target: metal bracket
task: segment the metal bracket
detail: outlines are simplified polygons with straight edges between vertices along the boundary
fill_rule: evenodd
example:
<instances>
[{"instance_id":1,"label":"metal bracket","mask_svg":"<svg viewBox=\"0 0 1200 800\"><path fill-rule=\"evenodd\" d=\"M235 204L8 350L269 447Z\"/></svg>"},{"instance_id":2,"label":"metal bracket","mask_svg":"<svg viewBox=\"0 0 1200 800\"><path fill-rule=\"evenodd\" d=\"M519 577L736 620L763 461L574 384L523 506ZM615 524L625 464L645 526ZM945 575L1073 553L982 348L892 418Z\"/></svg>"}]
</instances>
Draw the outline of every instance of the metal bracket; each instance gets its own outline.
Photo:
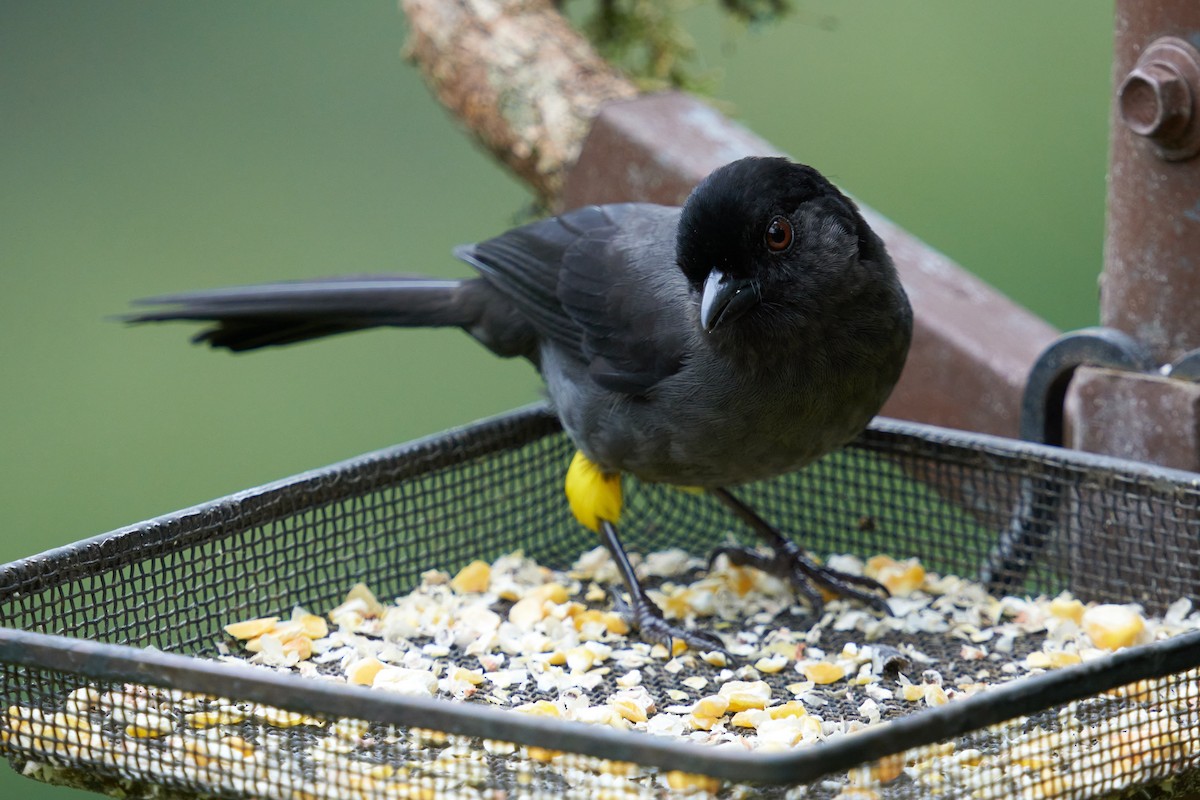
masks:
<instances>
[{"instance_id":1,"label":"metal bracket","mask_svg":"<svg viewBox=\"0 0 1200 800\"><path fill-rule=\"evenodd\" d=\"M1153 359L1148 349L1127 334L1111 328L1095 327L1064 334L1048 346L1038 358L1030 372L1023 395L1020 429L1021 439L1058 446L1064 444L1064 403L1068 386L1076 369L1082 366L1103 367L1133 372L1150 372L1153 368ZM1024 583L1030 567L1050 540L1062 493L1057 482L1044 478L1022 480L1019 500L1008 529L1002 532L980 573L980 579L993 594L1016 590ZM1196 355L1194 367L1200 370L1200 355Z\"/></svg>"}]
</instances>

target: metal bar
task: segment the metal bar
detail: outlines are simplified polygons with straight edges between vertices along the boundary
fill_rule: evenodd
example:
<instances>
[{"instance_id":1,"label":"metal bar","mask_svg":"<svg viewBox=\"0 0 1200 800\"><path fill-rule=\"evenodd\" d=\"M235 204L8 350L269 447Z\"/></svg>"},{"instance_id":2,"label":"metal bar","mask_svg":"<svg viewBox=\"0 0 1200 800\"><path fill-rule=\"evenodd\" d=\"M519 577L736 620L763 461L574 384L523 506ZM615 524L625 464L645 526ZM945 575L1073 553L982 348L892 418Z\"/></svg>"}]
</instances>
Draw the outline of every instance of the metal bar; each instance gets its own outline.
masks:
<instances>
[{"instance_id":1,"label":"metal bar","mask_svg":"<svg viewBox=\"0 0 1200 800\"><path fill-rule=\"evenodd\" d=\"M779 785L799 785L889 754L899 753L1097 694L1127 684L1182 672L1200 665L1200 632L1187 633L1167 640L1125 650L1073 666L1019 679L957 702L917 713L797 752L770 754L670 741L653 736L539 716L523 715L482 705L391 694L356 686L315 681L253 667L204 660L173 654L0 627L0 662L75 674L92 680L138 683L260 703L309 714L374 721L406 727L430 728L462 735L496 739L665 768L705 774L733 781Z\"/></svg>"}]
</instances>

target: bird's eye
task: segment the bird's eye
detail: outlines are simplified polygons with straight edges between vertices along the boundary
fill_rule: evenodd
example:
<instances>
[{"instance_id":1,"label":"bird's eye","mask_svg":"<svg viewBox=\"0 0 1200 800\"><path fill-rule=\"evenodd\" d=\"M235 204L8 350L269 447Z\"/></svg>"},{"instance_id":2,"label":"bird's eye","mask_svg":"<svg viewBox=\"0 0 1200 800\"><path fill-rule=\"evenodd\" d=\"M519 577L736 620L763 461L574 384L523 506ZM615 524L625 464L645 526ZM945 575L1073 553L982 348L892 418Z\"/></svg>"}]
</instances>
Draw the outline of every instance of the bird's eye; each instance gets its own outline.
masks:
<instances>
[{"instance_id":1,"label":"bird's eye","mask_svg":"<svg viewBox=\"0 0 1200 800\"><path fill-rule=\"evenodd\" d=\"M791 246L793 239L793 230L789 221L784 216L775 216L767 226L764 236L765 244L772 252L783 252Z\"/></svg>"}]
</instances>

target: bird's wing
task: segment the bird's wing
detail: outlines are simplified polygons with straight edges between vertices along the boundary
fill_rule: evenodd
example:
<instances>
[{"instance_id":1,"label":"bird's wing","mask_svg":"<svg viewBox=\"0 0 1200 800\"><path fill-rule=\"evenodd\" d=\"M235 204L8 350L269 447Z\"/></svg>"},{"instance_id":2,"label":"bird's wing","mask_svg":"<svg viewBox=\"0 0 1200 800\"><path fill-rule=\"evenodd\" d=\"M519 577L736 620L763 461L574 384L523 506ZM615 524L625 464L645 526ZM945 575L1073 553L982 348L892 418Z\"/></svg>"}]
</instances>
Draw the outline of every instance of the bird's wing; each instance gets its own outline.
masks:
<instances>
[{"instance_id":1,"label":"bird's wing","mask_svg":"<svg viewBox=\"0 0 1200 800\"><path fill-rule=\"evenodd\" d=\"M690 330L688 322L689 302L686 281L675 263L676 209L631 204L607 207L612 224L608 229L593 230L580 237L565 253L558 286L558 299L584 334L582 351L592 378L605 389L632 395L646 394L656 383L680 370Z\"/></svg>"},{"instance_id":2,"label":"bird's wing","mask_svg":"<svg viewBox=\"0 0 1200 800\"><path fill-rule=\"evenodd\" d=\"M686 285L674 262L674 236L678 210L644 204L622 204L588 207L512 230L485 242L455 251L506 295L542 337L586 364L593 379L605 389L635 395L642 394L681 367L686 341Z\"/></svg>"}]
</instances>

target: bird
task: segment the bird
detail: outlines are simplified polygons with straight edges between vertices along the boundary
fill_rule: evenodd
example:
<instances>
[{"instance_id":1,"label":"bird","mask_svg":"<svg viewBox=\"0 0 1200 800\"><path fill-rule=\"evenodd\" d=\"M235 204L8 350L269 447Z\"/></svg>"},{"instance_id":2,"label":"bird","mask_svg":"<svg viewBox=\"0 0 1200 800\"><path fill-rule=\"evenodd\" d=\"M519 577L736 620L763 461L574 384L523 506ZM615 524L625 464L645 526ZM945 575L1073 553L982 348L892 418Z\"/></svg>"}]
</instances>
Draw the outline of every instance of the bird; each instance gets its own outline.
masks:
<instances>
[{"instance_id":1,"label":"bird","mask_svg":"<svg viewBox=\"0 0 1200 800\"><path fill-rule=\"evenodd\" d=\"M529 223L453 251L478 274L450 281L404 274L325 278L172 294L133 301L145 309L125 316L130 323L185 321L210 323L192 341L239 353L376 327L459 327L497 356L527 359L544 379L547 401L577 450L565 472L566 499L577 521L597 534L615 561L630 599L614 597L644 640L673 647L677 640L700 650L723 649L719 635L667 619L641 586L619 535L622 476L709 492L761 537L770 551L721 545L712 554L783 577L818 612L823 604L822 589L888 611L886 588L868 578L827 568L738 497L737 487L799 469L853 440L877 413L900 377L912 335L912 311L893 262L853 201L813 167L781 157L747 157L721 166L698 183L681 207L635 202L587 206Z\"/></svg>"}]
</instances>

